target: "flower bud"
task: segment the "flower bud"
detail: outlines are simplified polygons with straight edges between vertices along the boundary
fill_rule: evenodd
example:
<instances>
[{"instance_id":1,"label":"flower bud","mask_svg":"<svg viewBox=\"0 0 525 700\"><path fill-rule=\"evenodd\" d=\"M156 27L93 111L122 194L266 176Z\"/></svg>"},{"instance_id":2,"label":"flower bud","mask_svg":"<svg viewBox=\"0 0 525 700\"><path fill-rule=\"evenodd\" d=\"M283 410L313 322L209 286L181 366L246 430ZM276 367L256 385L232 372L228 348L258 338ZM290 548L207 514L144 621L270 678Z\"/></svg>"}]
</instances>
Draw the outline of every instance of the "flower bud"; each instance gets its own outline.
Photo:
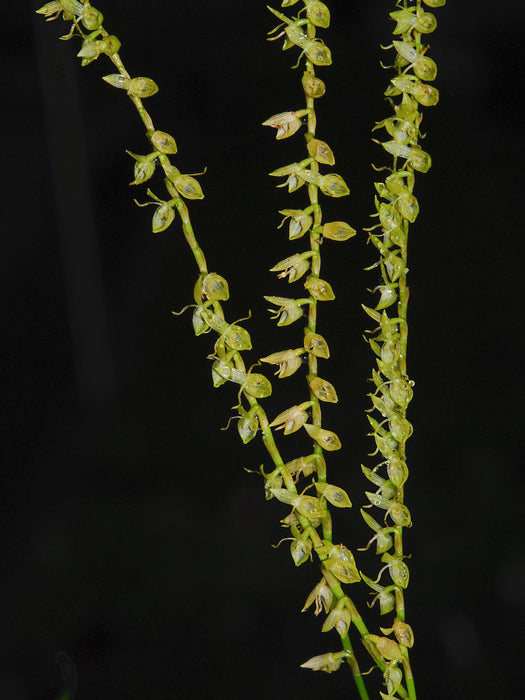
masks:
<instances>
[{"instance_id":1,"label":"flower bud","mask_svg":"<svg viewBox=\"0 0 525 700\"><path fill-rule=\"evenodd\" d=\"M253 349L250 336L247 330L235 324L230 324L224 331L221 336L224 341L232 350L241 351ZM262 376L261 374L256 376Z\"/></svg>"},{"instance_id":2,"label":"flower bud","mask_svg":"<svg viewBox=\"0 0 525 700\"><path fill-rule=\"evenodd\" d=\"M390 204L382 202L379 206L378 211L380 223L385 232L389 232L402 224L402 219L400 213ZM389 143L396 143L394 142L386 142Z\"/></svg>"},{"instance_id":3,"label":"flower bud","mask_svg":"<svg viewBox=\"0 0 525 700\"><path fill-rule=\"evenodd\" d=\"M314 395L321 401L336 403L338 402L338 397L335 389L331 383L319 377L314 377L309 382L309 386Z\"/></svg>"},{"instance_id":4,"label":"flower bud","mask_svg":"<svg viewBox=\"0 0 525 700\"><path fill-rule=\"evenodd\" d=\"M356 567L352 556L352 561L349 561L332 557L329 557L323 561L323 566L339 580L343 583L350 584L359 581L361 577Z\"/></svg>"},{"instance_id":5,"label":"flower bud","mask_svg":"<svg viewBox=\"0 0 525 700\"><path fill-rule=\"evenodd\" d=\"M180 174L168 180L173 183L178 193L185 198L193 200L197 199L201 199L205 198L200 185L197 180L189 175Z\"/></svg>"},{"instance_id":6,"label":"flower bud","mask_svg":"<svg viewBox=\"0 0 525 700\"><path fill-rule=\"evenodd\" d=\"M348 195L350 191L342 177L336 174L330 174L319 177L319 186L321 190L325 195L337 198Z\"/></svg>"},{"instance_id":7,"label":"flower bud","mask_svg":"<svg viewBox=\"0 0 525 700\"><path fill-rule=\"evenodd\" d=\"M307 148L309 154L319 163L329 165L333 165L335 162L335 158L331 148L330 148L326 142L313 138L308 141Z\"/></svg>"},{"instance_id":8,"label":"flower bud","mask_svg":"<svg viewBox=\"0 0 525 700\"><path fill-rule=\"evenodd\" d=\"M390 394L392 398L401 408L406 409L413 396L413 392L412 387L413 383L403 378L399 377L393 380L390 387Z\"/></svg>"},{"instance_id":9,"label":"flower bud","mask_svg":"<svg viewBox=\"0 0 525 700\"><path fill-rule=\"evenodd\" d=\"M419 213L419 207L417 198L410 192L406 191L401 193L394 203L403 217L411 223L414 223Z\"/></svg>"},{"instance_id":10,"label":"flower bud","mask_svg":"<svg viewBox=\"0 0 525 700\"><path fill-rule=\"evenodd\" d=\"M308 423L304 425L304 427L310 437L314 440L326 451L334 451L341 448L341 443L339 437L333 432Z\"/></svg>"},{"instance_id":11,"label":"flower bud","mask_svg":"<svg viewBox=\"0 0 525 700\"><path fill-rule=\"evenodd\" d=\"M229 290L227 281L221 276L215 273L205 273L198 278L194 288L194 299L198 305L205 301L226 301L229 297Z\"/></svg>"},{"instance_id":12,"label":"flower bud","mask_svg":"<svg viewBox=\"0 0 525 700\"><path fill-rule=\"evenodd\" d=\"M249 373L246 377L245 381L242 384L242 389L245 393L254 398L265 398L271 395L272 391L272 387L270 382L264 375L255 373Z\"/></svg>"},{"instance_id":13,"label":"flower bud","mask_svg":"<svg viewBox=\"0 0 525 700\"><path fill-rule=\"evenodd\" d=\"M356 235L356 230L344 222L337 221L335 222L331 222L323 225L322 232L322 236L331 240L338 241L345 241Z\"/></svg>"},{"instance_id":14,"label":"flower bud","mask_svg":"<svg viewBox=\"0 0 525 700\"><path fill-rule=\"evenodd\" d=\"M105 53L106 55L111 56L115 54L120 50L121 46L121 42L115 35L110 35L105 37L100 41L101 47L101 52Z\"/></svg>"},{"instance_id":15,"label":"flower bud","mask_svg":"<svg viewBox=\"0 0 525 700\"><path fill-rule=\"evenodd\" d=\"M396 413L395 413L390 417L389 424L390 431L395 440L399 443L404 443L412 435L413 427L411 423L403 417Z\"/></svg>"},{"instance_id":16,"label":"flower bud","mask_svg":"<svg viewBox=\"0 0 525 700\"><path fill-rule=\"evenodd\" d=\"M116 88L121 89L128 89L129 87L130 79L127 77L118 73L116 74L110 74L102 77L102 79L110 85Z\"/></svg>"},{"instance_id":17,"label":"flower bud","mask_svg":"<svg viewBox=\"0 0 525 700\"><path fill-rule=\"evenodd\" d=\"M408 477L408 469L406 464L404 461L397 459L390 459L387 464L387 471L389 479L397 488L401 488L406 481Z\"/></svg>"},{"instance_id":18,"label":"flower bud","mask_svg":"<svg viewBox=\"0 0 525 700\"><path fill-rule=\"evenodd\" d=\"M414 88L412 92L413 95L420 104L426 107L434 106L438 103L439 99L439 93L438 89L430 85L423 83L418 83Z\"/></svg>"},{"instance_id":19,"label":"flower bud","mask_svg":"<svg viewBox=\"0 0 525 700\"><path fill-rule=\"evenodd\" d=\"M92 31L96 30L100 28L103 22L103 17L102 13L95 8L91 6L85 6L82 10L82 14L81 21L84 26L88 31Z\"/></svg>"},{"instance_id":20,"label":"flower bud","mask_svg":"<svg viewBox=\"0 0 525 700\"><path fill-rule=\"evenodd\" d=\"M151 79L144 77L138 77L130 80L128 89L130 94L143 99L153 95L157 93L159 89L156 83Z\"/></svg>"},{"instance_id":21,"label":"flower bud","mask_svg":"<svg viewBox=\"0 0 525 700\"><path fill-rule=\"evenodd\" d=\"M174 138L169 134L165 132L156 130L150 138L150 141L156 150L162 153L169 154L176 154L178 149Z\"/></svg>"},{"instance_id":22,"label":"flower bud","mask_svg":"<svg viewBox=\"0 0 525 700\"><path fill-rule=\"evenodd\" d=\"M330 13L328 8L324 3L317 0L306 0L307 18L315 25L322 28L327 28L330 23Z\"/></svg>"},{"instance_id":23,"label":"flower bud","mask_svg":"<svg viewBox=\"0 0 525 700\"><path fill-rule=\"evenodd\" d=\"M414 29L419 32L424 33L432 33L436 29L437 25L437 21L435 17L432 13L424 12L416 16L416 21L414 25Z\"/></svg>"},{"instance_id":24,"label":"flower bud","mask_svg":"<svg viewBox=\"0 0 525 700\"><path fill-rule=\"evenodd\" d=\"M325 85L323 81L316 77L312 75L309 71L305 71L302 78L302 85L305 93L308 97L317 98L322 97L325 93Z\"/></svg>"},{"instance_id":25,"label":"flower bud","mask_svg":"<svg viewBox=\"0 0 525 700\"><path fill-rule=\"evenodd\" d=\"M303 48L307 57L314 65L321 66L326 66L331 65L332 62L331 53L328 47L320 40L309 40L304 43Z\"/></svg>"},{"instance_id":26,"label":"flower bud","mask_svg":"<svg viewBox=\"0 0 525 700\"><path fill-rule=\"evenodd\" d=\"M335 507L346 508L350 508L352 504L346 492L342 488L323 482L315 481L316 491Z\"/></svg>"},{"instance_id":27,"label":"flower bud","mask_svg":"<svg viewBox=\"0 0 525 700\"><path fill-rule=\"evenodd\" d=\"M320 358L327 359L330 357L330 352L326 341L320 334L311 332L308 329L305 334L304 347L307 351Z\"/></svg>"}]
</instances>

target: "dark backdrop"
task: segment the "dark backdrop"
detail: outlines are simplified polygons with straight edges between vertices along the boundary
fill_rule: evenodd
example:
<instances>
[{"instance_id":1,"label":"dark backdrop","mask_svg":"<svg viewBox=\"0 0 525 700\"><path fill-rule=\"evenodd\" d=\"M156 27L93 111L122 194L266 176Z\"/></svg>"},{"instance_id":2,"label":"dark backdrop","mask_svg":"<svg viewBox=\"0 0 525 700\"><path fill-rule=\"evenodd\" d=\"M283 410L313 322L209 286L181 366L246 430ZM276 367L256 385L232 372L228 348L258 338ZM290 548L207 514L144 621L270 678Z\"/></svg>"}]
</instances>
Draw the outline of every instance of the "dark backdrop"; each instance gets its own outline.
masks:
<instances>
[{"instance_id":1,"label":"dark backdrop","mask_svg":"<svg viewBox=\"0 0 525 700\"><path fill-rule=\"evenodd\" d=\"M158 236L149 232L151 209L137 209L131 200L145 201L145 188L128 188L133 164L124 151L147 152L141 125L125 96L99 79L113 69L104 58L81 70L77 41L57 42L66 25L33 15L39 1L4 7L2 145L4 424L0 520L3 573L1 578L0 697L12 700L53 700L61 685L55 652L66 651L79 669L78 700L175 700L187 698L281 698L354 697L348 670L328 676L299 669L301 661L338 646L332 634L320 635L320 621L298 611L318 579L314 566L292 567L286 544L276 550L284 508L263 498L261 479L244 471L269 463L260 445L241 446L234 427L222 433L237 397L230 387L210 389L211 336L193 337L190 313L176 318L169 313L191 303L195 267L176 224ZM434 168L416 181L422 209L410 238L410 372L416 382L407 499L416 525L407 535L412 583L408 591L408 618L415 630L414 664L421 698L518 697L522 682L525 565L523 535L523 234L523 6L516 0L499 5L463 0L437 10L439 28L429 39L439 70L440 105L425 111L423 127ZM211 269L228 276L232 298L225 307L231 320L254 313L247 325L257 348L252 359L297 343L297 328L284 329L277 340L261 294L287 294L289 289L266 270L299 248L278 228L278 209L302 205L302 190L290 198L266 173L302 156L302 136L278 144L260 123L273 113L300 107L299 72L289 68L297 55L265 42L265 32L276 24L261 2L235 0L188 2L109 0L101 4L107 28L121 38L123 58L131 73L155 78L161 91L147 102L158 128L174 133L180 148L174 162L185 172L208 171L201 179L207 198L190 206ZM333 53L334 67L321 71L328 93L319 103L319 135L333 146L338 171L353 189L350 198L327 202L327 216L365 227L373 210L373 163L386 162L369 134L373 123L389 114L381 96L388 76L379 66L379 44L390 42L389 1L331 0L333 27L323 34ZM322 307L320 327L333 348L324 375L336 383L341 403L326 410L327 424L340 433L346 449L328 461L334 481L349 490L355 508L335 519L337 537L353 545L368 538L358 513L366 486L358 465L370 462L365 409L372 358L361 338L368 323L360 309L377 277L361 270L375 260L362 232L349 243L324 245L323 275L334 285L337 301ZM289 381L268 410L272 416L289 405ZM373 572L374 556L362 564Z\"/></svg>"}]
</instances>

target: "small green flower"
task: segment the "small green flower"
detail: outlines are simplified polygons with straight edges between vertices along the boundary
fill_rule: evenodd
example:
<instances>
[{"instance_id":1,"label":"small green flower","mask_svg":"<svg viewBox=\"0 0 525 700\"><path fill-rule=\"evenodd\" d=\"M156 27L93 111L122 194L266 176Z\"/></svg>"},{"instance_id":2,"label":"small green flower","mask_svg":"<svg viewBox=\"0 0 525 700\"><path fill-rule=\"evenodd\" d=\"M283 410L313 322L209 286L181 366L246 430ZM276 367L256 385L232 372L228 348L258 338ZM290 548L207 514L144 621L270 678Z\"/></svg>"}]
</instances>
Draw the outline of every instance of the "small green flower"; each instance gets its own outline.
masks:
<instances>
[{"instance_id":1,"label":"small green flower","mask_svg":"<svg viewBox=\"0 0 525 700\"><path fill-rule=\"evenodd\" d=\"M300 117L298 117L296 112L290 111L289 112L285 112L274 115L262 123L262 125L269 126L277 129L276 139L278 140L289 137L298 131L302 124Z\"/></svg>"},{"instance_id":2,"label":"small green flower","mask_svg":"<svg viewBox=\"0 0 525 700\"><path fill-rule=\"evenodd\" d=\"M307 668L316 671L322 670L327 673L331 673L338 670L341 664L345 660L346 652L331 653L331 652L312 657L301 665L301 668Z\"/></svg>"}]
</instances>

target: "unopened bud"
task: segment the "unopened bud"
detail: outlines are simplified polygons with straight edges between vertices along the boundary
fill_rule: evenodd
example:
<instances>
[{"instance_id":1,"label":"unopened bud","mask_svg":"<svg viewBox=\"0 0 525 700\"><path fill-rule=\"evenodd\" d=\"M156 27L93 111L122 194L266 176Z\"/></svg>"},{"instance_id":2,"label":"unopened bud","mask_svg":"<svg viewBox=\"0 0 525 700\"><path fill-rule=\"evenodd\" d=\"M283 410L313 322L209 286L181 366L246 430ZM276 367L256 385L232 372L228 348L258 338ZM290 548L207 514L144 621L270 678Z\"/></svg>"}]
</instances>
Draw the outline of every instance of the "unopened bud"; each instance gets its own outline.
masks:
<instances>
[{"instance_id":1,"label":"unopened bud","mask_svg":"<svg viewBox=\"0 0 525 700\"><path fill-rule=\"evenodd\" d=\"M314 394L319 400L327 402L336 403L338 402L338 397L335 389L331 383L319 377L314 377L309 383L310 388Z\"/></svg>"},{"instance_id":2,"label":"unopened bud","mask_svg":"<svg viewBox=\"0 0 525 700\"><path fill-rule=\"evenodd\" d=\"M330 13L328 8L324 3L317 0L306 0L307 15L308 19L315 25L322 28L327 28L330 23Z\"/></svg>"},{"instance_id":3,"label":"unopened bud","mask_svg":"<svg viewBox=\"0 0 525 700\"><path fill-rule=\"evenodd\" d=\"M319 177L319 186L321 190L325 195L337 198L348 195L350 191L342 177L336 174L330 174Z\"/></svg>"},{"instance_id":4,"label":"unopened bud","mask_svg":"<svg viewBox=\"0 0 525 700\"><path fill-rule=\"evenodd\" d=\"M346 492L341 488L337 486L323 482L316 481L315 485L317 492L329 502L336 507L344 508L348 508L352 506L352 504Z\"/></svg>"},{"instance_id":5,"label":"unopened bud","mask_svg":"<svg viewBox=\"0 0 525 700\"><path fill-rule=\"evenodd\" d=\"M93 31L100 28L103 22L103 17L102 13L95 8L91 6L83 7L81 21L85 28L89 31Z\"/></svg>"},{"instance_id":6,"label":"unopened bud","mask_svg":"<svg viewBox=\"0 0 525 700\"><path fill-rule=\"evenodd\" d=\"M334 432L309 424L305 424L304 426L310 437L318 443L324 450L331 451L337 450L341 448L341 443L339 438Z\"/></svg>"},{"instance_id":7,"label":"unopened bud","mask_svg":"<svg viewBox=\"0 0 525 700\"><path fill-rule=\"evenodd\" d=\"M307 351L318 357L325 359L329 358L330 354L329 348L325 339L320 334L309 331L306 331L305 335L304 346Z\"/></svg>"},{"instance_id":8,"label":"unopened bud","mask_svg":"<svg viewBox=\"0 0 525 700\"><path fill-rule=\"evenodd\" d=\"M144 77L138 77L130 80L129 83L128 89L131 94L142 99L149 97L157 93L159 89L156 83L151 79Z\"/></svg>"},{"instance_id":9,"label":"unopened bud","mask_svg":"<svg viewBox=\"0 0 525 700\"><path fill-rule=\"evenodd\" d=\"M301 668L307 668L316 671L322 670L328 673L331 673L338 670L345 657L344 651L337 653L327 653L313 657L307 661L301 664Z\"/></svg>"},{"instance_id":10,"label":"unopened bud","mask_svg":"<svg viewBox=\"0 0 525 700\"><path fill-rule=\"evenodd\" d=\"M322 97L325 93L326 88L324 82L318 78L312 75L310 72L306 71L303 75L302 80L302 84L305 94L310 97L314 98L318 98Z\"/></svg>"},{"instance_id":11,"label":"unopened bud","mask_svg":"<svg viewBox=\"0 0 525 700\"><path fill-rule=\"evenodd\" d=\"M307 147L308 153L319 163L329 165L333 165L335 162L335 158L331 148L326 142L313 138L308 142Z\"/></svg>"},{"instance_id":12,"label":"unopened bud","mask_svg":"<svg viewBox=\"0 0 525 700\"><path fill-rule=\"evenodd\" d=\"M178 148L175 139L169 134L165 132L156 130L150 138L151 143L156 150L162 153L169 154L173 154L177 153Z\"/></svg>"},{"instance_id":13,"label":"unopened bud","mask_svg":"<svg viewBox=\"0 0 525 700\"><path fill-rule=\"evenodd\" d=\"M327 238L336 241L344 241L356 235L356 230L344 222L338 221L325 224L322 229L322 234L323 238Z\"/></svg>"}]
</instances>

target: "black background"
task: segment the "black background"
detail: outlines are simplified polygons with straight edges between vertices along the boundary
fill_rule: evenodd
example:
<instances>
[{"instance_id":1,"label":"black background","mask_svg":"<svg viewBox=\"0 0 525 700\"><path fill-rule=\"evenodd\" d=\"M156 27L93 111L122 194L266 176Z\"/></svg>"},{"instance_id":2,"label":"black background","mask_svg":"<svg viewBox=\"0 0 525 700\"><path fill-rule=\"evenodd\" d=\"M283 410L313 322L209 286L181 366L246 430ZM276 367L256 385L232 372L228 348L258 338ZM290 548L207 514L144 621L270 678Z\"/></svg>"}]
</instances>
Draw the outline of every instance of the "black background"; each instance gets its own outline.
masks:
<instances>
[{"instance_id":1,"label":"black background","mask_svg":"<svg viewBox=\"0 0 525 700\"><path fill-rule=\"evenodd\" d=\"M159 235L150 234L151 208L137 209L132 200L146 201L145 187L130 188L132 162L124 151L148 152L140 121L125 96L99 79L114 70L106 58L80 69L77 40L57 42L68 27L61 20L48 24L32 13L39 1L11 5L3 18L2 261L5 407L0 520L4 571L1 578L0 697L12 700L53 700L62 684L54 655L62 649L75 661L79 676L78 700L177 700L181 698L345 698L356 696L347 667L328 677L298 668L310 656L339 648L334 633L320 634L321 621L298 611L319 577L313 566L292 567L287 546L271 549L287 533L278 526L287 509L263 498L261 478L244 472L269 462L260 444L242 447L234 427L222 433L237 397L231 388L210 389L211 336L193 337L190 312L178 318L169 313L191 303L196 270L177 223ZM522 687L525 555L523 539L523 185L523 5L464 1L441 7L429 54L439 63L440 105L425 111L423 127L434 167L416 180L421 209L410 242L410 372L417 384L409 415L416 429L409 443L410 478L406 495L415 525L406 538L411 573L407 617L415 630L414 667L421 698L517 698ZM253 313L247 324L256 348L250 360L298 343L298 325L275 332L261 295L296 293L266 270L301 247L278 228L280 208L305 206L303 189L290 196L266 173L304 155L302 135L280 143L260 122L276 112L301 108L300 70L290 71L298 53L265 41L265 32L276 24L261 1L188 2L107 0L102 7L106 28L122 40L121 56L131 74L154 77L161 91L146 102L157 127L175 134L180 150L174 161L183 172L208 171L200 179L207 197L190 205L195 227L212 269L228 277L232 297L225 307L230 321ZM356 551L369 537L357 513L369 485L360 474L360 462L372 465L365 412L372 357L361 337L368 324L360 308L378 277L361 269L375 261L362 229L370 224L374 175L369 162L387 162L369 134L372 124L390 114L381 94L388 78L377 62L390 56L377 47L390 41L389 1L332 0L332 27L322 35L332 50L334 67L318 70L328 89L318 104L318 135L335 150L336 167L352 189L350 197L326 202L326 219L346 219L361 232L347 244L324 243L323 276L333 284L337 300L322 306L319 330L328 338L333 354L321 371L339 389L340 405L326 409L326 425L340 434L345 448L329 459L330 480L347 488L355 507L335 517L335 536ZM296 378L281 382L267 404L270 417L297 401ZM284 448L287 459L306 449L291 437ZM371 576L378 566L373 554L358 561ZM370 613L371 626L389 624ZM162 196L162 183L151 181L152 190Z\"/></svg>"}]
</instances>

